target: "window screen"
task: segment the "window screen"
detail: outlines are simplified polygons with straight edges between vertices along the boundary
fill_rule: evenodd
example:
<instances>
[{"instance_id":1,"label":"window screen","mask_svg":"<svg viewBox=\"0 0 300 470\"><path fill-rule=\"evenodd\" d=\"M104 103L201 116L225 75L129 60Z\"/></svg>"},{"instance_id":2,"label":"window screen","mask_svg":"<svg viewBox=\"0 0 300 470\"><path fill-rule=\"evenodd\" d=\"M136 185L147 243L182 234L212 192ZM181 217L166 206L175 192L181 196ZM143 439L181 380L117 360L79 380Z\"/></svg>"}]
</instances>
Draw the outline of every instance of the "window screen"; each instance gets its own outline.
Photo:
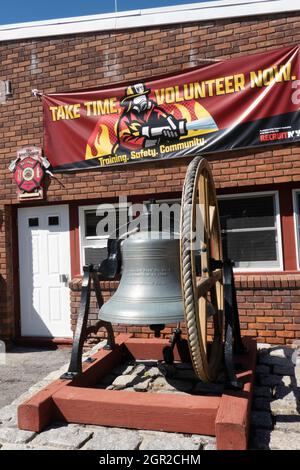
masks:
<instances>
[{"instance_id":1,"label":"window screen","mask_svg":"<svg viewBox=\"0 0 300 470\"><path fill-rule=\"evenodd\" d=\"M235 263L236 267L266 268L280 266L278 240L278 232L275 199L275 195L255 195L250 196L219 199L219 206L223 249L224 257L232 259Z\"/></svg>"}]
</instances>

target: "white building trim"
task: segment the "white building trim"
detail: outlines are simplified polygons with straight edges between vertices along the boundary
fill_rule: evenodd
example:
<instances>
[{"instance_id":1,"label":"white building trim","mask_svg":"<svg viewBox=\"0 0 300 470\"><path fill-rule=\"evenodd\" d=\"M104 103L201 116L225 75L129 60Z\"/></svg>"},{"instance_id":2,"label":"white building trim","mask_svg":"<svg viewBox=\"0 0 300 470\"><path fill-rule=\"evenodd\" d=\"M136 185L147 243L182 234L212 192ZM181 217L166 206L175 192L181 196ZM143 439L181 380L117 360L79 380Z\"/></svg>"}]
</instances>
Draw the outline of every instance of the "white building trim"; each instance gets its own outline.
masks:
<instances>
[{"instance_id":1,"label":"white building trim","mask_svg":"<svg viewBox=\"0 0 300 470\"><path fill-rule=\"evenodd\" d=\"M294 227L295 237L296 247L297 267L298 271L300 268L300 261L299 257L300 241L299 231L300 223L300 208L298 204L297 197L300 193L300 189L293 189L292 193L293 197L293 203L294 223Z\"/></svg>"},{"instance_id":2,"label":"white building trim","mask_svg":"<svg viewBox=\"0 0 300 470\"><path fill-rule=\"evenodd\" d=\"M93 32L111 31L136 28L142 28L185 23L237 17L255 16L272 13L300 11L298 2L294 0L220 0L216 1L181 5L171 7L155 8L86 16L40 21L5 25L0 27L0 41L5 41L21 39L44 37Z\"/></svg>"}]
</instances>

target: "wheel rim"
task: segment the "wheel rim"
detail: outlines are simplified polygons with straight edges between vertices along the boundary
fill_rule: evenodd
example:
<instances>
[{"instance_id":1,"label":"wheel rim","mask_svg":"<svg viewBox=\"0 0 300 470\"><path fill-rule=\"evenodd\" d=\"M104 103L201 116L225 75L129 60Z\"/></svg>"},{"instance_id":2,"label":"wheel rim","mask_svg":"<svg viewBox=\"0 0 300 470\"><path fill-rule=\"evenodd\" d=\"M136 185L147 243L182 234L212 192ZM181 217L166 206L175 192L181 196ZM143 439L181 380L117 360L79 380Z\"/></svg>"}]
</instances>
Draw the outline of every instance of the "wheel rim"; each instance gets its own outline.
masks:
<instances>
[{"instance_id":1,"label":"wheel rim","mask_svg":"<svg viewBox=\"0 0 300 470\"><path fill-rule=\"evenodd\" d=\"M190 353L195 373L202 380L206 382L215 380L221 363L223 352L223 319L224 315L223 288L223 273L221 268L213 265L212 258L217 261L222 259L222 253L218 209L214 184L210 168L206 160L201 157L196 157L190 164L187 170L182 194L181 217L181 277L184 307ZM208 315L213 311L212 320L213 332L212 343L208 349ZM197 263L200 254L201 263Z\"/></svg>"}]
</instances>

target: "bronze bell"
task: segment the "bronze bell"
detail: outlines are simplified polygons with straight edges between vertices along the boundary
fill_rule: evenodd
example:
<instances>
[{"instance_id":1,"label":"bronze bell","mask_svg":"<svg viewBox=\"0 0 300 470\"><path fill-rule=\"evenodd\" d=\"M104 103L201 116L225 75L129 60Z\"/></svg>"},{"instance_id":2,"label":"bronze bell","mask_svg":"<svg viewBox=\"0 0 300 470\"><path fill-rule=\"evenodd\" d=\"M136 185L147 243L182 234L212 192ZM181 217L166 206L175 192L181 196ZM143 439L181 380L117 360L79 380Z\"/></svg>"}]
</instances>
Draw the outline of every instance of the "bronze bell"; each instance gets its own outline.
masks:
<instances>
[{"instance_id":1,"label":"bronze bell","mask_svg":"<svg viewBox=\"0 0 300 470\"><path fill-rule=\"evenodd\" d=\"M122 276L118 289L114 294L101 308L99 314L100 319L108 322L132 325L153 325L176 324L184 320L184 314L180 278L179 239L171 238L169 233L141 231L124 240L121 247L122 255Z\"/></svg>"}]
</instances>

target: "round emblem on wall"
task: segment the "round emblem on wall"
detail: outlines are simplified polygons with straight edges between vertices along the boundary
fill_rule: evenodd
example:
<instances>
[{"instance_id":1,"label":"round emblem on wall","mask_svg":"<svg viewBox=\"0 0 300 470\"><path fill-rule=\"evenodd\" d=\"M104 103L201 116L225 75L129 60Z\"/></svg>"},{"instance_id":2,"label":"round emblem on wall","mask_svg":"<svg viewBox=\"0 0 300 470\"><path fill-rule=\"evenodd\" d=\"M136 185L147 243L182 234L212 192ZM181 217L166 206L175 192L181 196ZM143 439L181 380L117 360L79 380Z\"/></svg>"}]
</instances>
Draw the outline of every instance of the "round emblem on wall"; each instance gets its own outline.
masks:
<instances>
[{"instance_id":1,"label":"round emblem on wall","mask_svg":"<svg viewBox=\"0 0 300 470\"><path fill-rule=\"evenodd\" d=\"M14 178L20 190L27 192L31 192L39 188L44 175L44 171L42 165L39 160L35 159L31 157L26 157L17 163L15 169L14 174Z\"/></svg>"}]
</instances>

